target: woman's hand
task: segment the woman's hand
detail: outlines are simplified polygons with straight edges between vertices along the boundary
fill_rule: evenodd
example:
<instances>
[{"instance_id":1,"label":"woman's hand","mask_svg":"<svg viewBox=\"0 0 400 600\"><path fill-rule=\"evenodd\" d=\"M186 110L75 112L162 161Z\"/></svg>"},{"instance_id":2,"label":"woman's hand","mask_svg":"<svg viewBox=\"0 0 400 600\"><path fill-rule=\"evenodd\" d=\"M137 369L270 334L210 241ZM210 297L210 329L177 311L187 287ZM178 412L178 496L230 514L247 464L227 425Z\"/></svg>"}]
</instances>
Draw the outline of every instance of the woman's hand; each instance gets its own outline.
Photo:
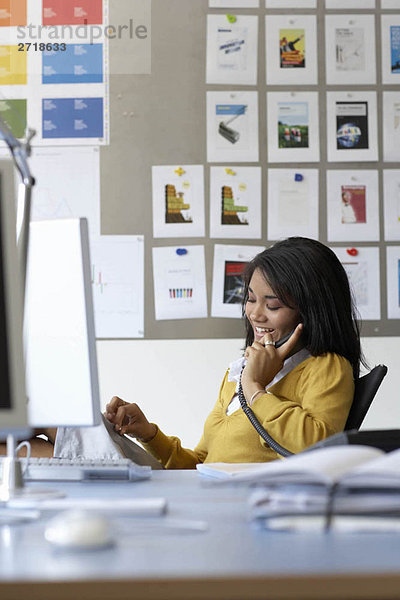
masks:
<instances>
[{"instance_id":1,"label":"woman's hand","mask_svg":"<svg viewBox=\"0 0 400 600\"><path fill-rule=\"evenodd\" d=\"M247 360L246 366L243 371L241 381L244 394L248 402L253 394L258 390L263 390L274 378L277 373L281 370L284 361L292 352L298 343L303 329L303 325L299 324L294 331L288 341L277 349L273 343L271 334L267 333L260 342L254 341L252 345L247 347L244 355Z\"/></svg>"},{"instance_id":2,"label":"woman's hand","mask_svg":"<svg viewBox=\"0 0 400 600\"><path fill-rule=\"evenodd\" d=\"M143 442L148 442L157 434L157 426L149 422L137 404L126 402L115 395L106 406L105 416L110 422L114 424L114 429L122 435L129 434Z\"/></svg>"}]
</instances>

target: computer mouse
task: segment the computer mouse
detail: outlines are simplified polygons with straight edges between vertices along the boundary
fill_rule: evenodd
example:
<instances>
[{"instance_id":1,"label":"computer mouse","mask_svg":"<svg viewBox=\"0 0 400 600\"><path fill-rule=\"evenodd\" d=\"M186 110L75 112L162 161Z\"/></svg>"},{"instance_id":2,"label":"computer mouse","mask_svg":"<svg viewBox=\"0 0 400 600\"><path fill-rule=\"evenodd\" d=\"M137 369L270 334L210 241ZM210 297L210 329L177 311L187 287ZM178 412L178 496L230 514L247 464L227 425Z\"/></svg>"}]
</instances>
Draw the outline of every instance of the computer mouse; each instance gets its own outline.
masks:
<instances>
[{"instance_id":1,"label":"computer mouse","mask_svg":"<svg viewBox=\"0 0 400 600\"><path fill-rule=\"evenodd\" d=\"M55 547L62 549L67 549L86 550L103 548L109 546L113 543L110 524L109 520L100 514L85 510L69 510L58 514L49 521L45 529L45 539Z\"/></svg>"}]
</instances>

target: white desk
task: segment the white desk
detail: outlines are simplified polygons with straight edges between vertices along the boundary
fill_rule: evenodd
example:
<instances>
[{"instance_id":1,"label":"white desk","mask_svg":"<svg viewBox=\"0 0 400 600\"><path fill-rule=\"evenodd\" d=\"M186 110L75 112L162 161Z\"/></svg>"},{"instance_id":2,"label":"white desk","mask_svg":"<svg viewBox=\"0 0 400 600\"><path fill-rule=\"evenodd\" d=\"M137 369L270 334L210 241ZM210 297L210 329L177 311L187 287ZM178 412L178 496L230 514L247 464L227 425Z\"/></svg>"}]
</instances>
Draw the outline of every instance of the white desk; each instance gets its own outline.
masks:
<instances>
[{"instance_id":1,"label":"white desk","mask_svg":"<svg viewBox=\"0 0 400 600\"><path fill-rule=\"evenodd\" d=\"M114 519L117 541L114 547L105 550L74 553L57 553L44 541L45 519L27 525L0 526L0 600L65 600L106 600L205 599L248 600L257 599L352 600L375 600L400 599L400 535L365 534L347 535L332 532L319 535L268 532L249 524L246 515L247 488L235 486L210 487L193 471L155 471L152 480L133 483L65 483L56 485L71 496L131 497L158 496L167 497L169 504L168 518L206 521L209 527L205 532L184 532L152 531L145 536L141 527L135 534L135 519Z\"/></svg>"}]
</instances>

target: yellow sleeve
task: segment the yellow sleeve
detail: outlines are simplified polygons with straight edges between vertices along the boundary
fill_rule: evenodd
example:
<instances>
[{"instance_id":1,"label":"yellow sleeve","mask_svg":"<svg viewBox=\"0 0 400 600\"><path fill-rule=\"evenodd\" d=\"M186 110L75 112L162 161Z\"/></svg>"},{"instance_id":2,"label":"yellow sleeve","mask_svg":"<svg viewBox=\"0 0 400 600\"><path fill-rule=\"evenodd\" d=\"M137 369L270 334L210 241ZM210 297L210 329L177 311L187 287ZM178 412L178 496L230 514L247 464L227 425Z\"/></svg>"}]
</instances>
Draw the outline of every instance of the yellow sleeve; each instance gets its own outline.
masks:
<instances>
[{"instance_id":1,"label":"yellow sleeve","mask_svg":"<svg viewBox=\"0 0 400 600\"><path fill-rule=\"evenodd\" d=\"M182 447L180 439L174 436L166 436L159 428L154 438L149 442L142 446L168 469L194 469L198 463L204 463L208 453L206 435L207 421L206 422L203 434L199 442L193 451ZM221 385L217 401L207 420L208 421L221 404L222 400L222 392L228 375L227 371Z\"/></svg>"},{"instance_id":2,"label":"yellow sleeve","mask_svg":"<svg viewBox=\"0 0 400 600\"><path fill-rule=\"evenodd\" d=\"M329 353L318 357L311 357L270 388L270 392L257 397L252 407L254 412L269 434L281 445L293 453L297 453L317 442L343 430L354 395L354 384L352 368L348 360L336 354ZM260 437L261 444L267 446L266 442Z\"/></svg>"}]
</instances>

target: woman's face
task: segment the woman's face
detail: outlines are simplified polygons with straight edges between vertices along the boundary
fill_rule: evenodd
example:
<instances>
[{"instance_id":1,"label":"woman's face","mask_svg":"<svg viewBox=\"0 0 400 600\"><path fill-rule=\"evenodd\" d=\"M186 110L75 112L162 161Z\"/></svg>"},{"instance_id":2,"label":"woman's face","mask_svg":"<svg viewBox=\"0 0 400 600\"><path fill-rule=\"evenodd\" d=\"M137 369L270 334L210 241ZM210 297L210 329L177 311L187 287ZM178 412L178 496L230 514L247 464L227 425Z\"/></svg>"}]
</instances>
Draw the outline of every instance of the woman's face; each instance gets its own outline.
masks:
<instances>
[{"instance_id":1,"label":"woman's face","mask_svg":"<svg viewBox=\"0 0 400 600\"><path fill-rule=\"evenodd\" d=\"M266 333L270 333L274 342L276 342L294 329L300 321L300 314L297 308L291 308L283 304L276 296L264 278L259 269L256 269L251 278L249 286L249 293L245 311L247 317L253 328L255 341L260 341Z\"/></svg>"}]
</instances>

